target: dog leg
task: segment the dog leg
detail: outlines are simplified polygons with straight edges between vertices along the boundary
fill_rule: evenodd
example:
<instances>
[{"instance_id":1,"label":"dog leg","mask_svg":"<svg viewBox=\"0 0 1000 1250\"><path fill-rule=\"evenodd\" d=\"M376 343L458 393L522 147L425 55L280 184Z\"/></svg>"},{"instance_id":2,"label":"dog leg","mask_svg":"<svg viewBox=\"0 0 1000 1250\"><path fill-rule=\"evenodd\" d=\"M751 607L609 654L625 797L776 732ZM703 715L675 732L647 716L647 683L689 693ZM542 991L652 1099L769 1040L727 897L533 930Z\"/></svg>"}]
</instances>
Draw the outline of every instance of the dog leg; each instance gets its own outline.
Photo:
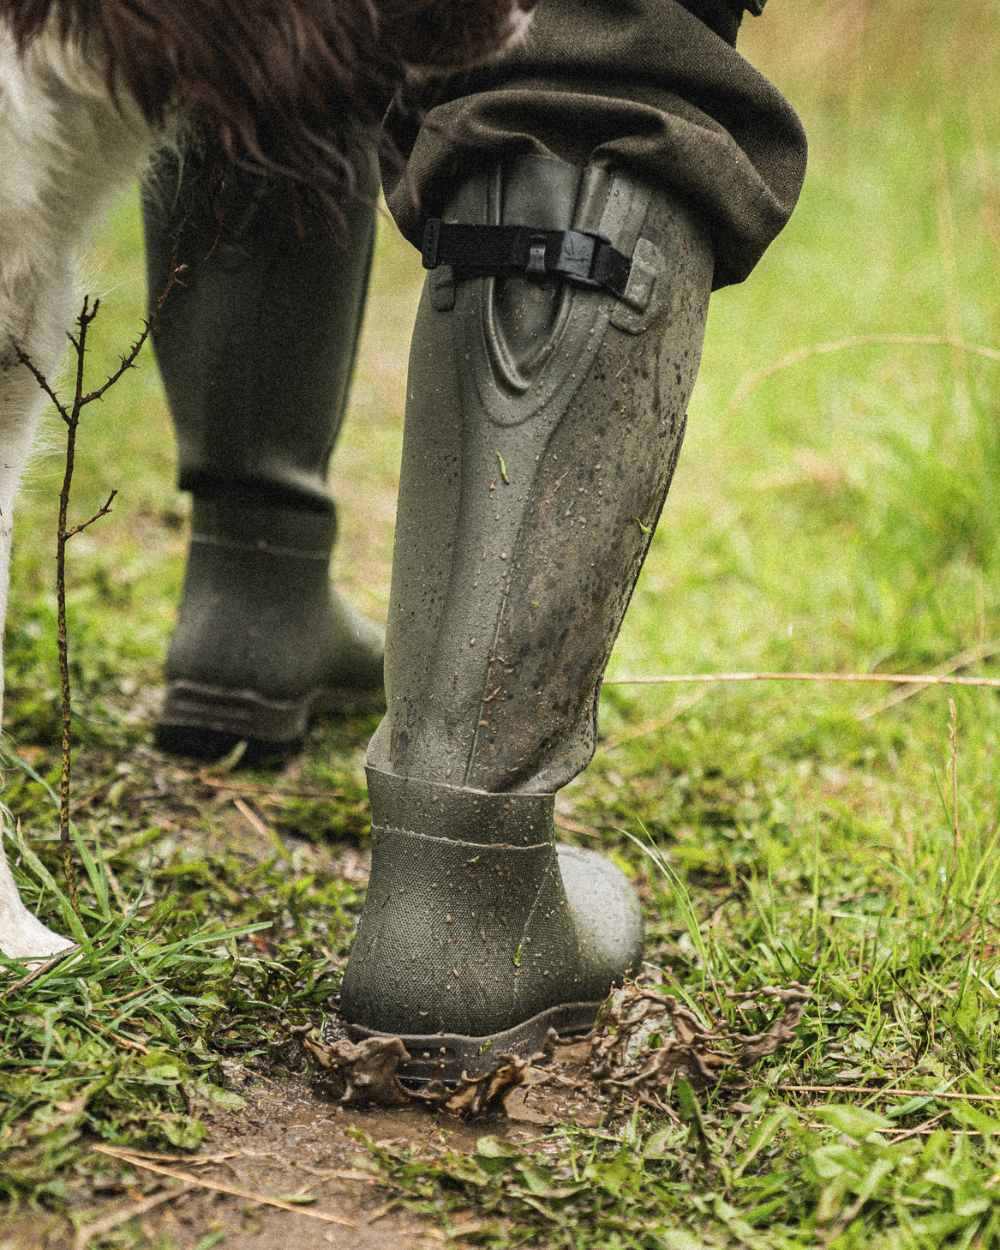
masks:
<instances>
[{"instance_id":1,"label":"dog leg","mask_svg":"<svg viewBox=\"0 0 1000 1250\"><path fill-rule=\"evenodd\" d=\"M54 383L68 321L71 290L69 254L59 258L57 249L43 256L41 247L36 249L34 260L17 248L5 247L0 256L0 715L3 701L2 643L7 601L14 504L21 475L28 458L44 397L36 379L21 361L21 352L27 354L38 369ZM69 947L73 944L44 926L23 905L4 855L2 833L0 828L0 952L11 958L46 958ZM0 806L0 823L7 815Z\"/></svg>"},{"instance_id":2,"label":"dog leg","mask_svg":"<svg viewBox=\"0 0 1000 1250\"><path fill-rule=\"evenodd\" d=\"M0 656L2 660L2 634L6 612L14 506L20 480L30 452L39 418L47 400L38 382L22 359L28 357L36 370L54 386L70 323L73 281L70 246L50 237L28 248L6 247L0 250ZM0 666L0 716L2 712L3 682Z\"/></svg>"}]
</instances>

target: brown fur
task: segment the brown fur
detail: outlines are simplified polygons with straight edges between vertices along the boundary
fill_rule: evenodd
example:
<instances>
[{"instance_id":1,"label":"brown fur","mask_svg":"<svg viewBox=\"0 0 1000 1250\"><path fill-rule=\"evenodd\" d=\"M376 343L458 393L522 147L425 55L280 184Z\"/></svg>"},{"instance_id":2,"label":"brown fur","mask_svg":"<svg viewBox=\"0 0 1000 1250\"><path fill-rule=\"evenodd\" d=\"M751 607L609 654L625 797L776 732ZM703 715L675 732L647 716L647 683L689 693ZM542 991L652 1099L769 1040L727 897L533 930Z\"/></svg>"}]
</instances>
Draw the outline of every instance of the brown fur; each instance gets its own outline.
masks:
<instances>
[{"instance_id":1,"label":"brown fur","mask_svg":"<svg viewBox=\"0 0 1000 1250\"><path fill-rule=\"evenodd\" d=\"M352 129L376 126L411 67L456 66L486 57L498 48L506 33L511 0L0 0L0 20L6 21L23 50L51 21L63 39L76 41L105 66L110 91L130 93L151 125L160 125L176 109L195 120L225 156L308 183L324 194L324 182L342 184L349 171L345 155ZM535 1L520 0L526 10Z\"/></svg>"}]
</instances>

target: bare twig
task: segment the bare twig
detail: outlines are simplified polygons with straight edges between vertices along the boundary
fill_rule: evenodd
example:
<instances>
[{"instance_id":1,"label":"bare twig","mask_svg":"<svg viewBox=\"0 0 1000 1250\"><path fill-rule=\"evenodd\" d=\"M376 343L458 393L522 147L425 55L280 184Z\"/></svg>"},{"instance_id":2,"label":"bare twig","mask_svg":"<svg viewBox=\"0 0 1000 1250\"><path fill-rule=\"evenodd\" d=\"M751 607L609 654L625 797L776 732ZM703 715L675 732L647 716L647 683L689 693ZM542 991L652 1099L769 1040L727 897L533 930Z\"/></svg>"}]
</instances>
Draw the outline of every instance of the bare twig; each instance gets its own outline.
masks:
<instances>
[{"instance_id":1,"label":"bare twig","mask_svg":"<svg viewBox=\"0 0 1000 1250\"><path fill-rule=\"evenodd\" d=\"M336 789L303 788L236 782L231 782L221 778L213 777L203 770L196 773L196 778L199 783L211 788L241 794L268 797L311 799L331 799L344 797L344 791Z\"/></svg>"},{"instance_id":2,"label":"bare twig","mask_svg":"<svg viewBox=\"0 0 1000 1250\"><path fill-rule=\"evenodd\" d=\"M86 1250L92 1241L111 1232L132 1220L140 1217L171 1201L181 1199L192 1192L193 1186L185 1184L175 1188L161 1192L136 1203L115 1210L100 1219L79 1228L74 1239L74 1250Z\"/></svg>"},{"instance_id":3,"label":"bare twig","mask_svg":"<svg viewBox=\"0 0 1000 1250\"><path fill-rule=\"evenodd\" d=\"M31 373L36 382L49 399L64 422L68 424L70 420L69 412L55 390L51 386L46 378L16 341L13 346L19 362Z\"/></svg>"},{"instance_id":4,"label":"bare twig","mask_svg":"<svg viewBox=\"0 0 1000 1250\"><path fill-rule=\"evenodd\" d=\"M142 1159L159 1164L184 1163L191 1167L206 1167L228 1162L233 1159L250 1154L245 1151L231 1151L214 1154L200 1154L196 1156L189 1154L174 1154L146 1151L135 1148L128 1148L127 1153L131 1159Z\"/></svg>"},{"instance_id":5,"label":"bare twig","mask_svg":"<svg viewBox=\"0 0 1000 1250\"><path fill-rule=\"evenodd\" d=\"M149 322L144 322L142 331L127 353L121 357L119 367L111 373L104 383L98 388L82 396L80 402L82 406L101 400L104 396L121 378L127 371L135 367L135 362L149 335L150 327ZM99 305L99 301L95 301L94 310L95 316Z\"/></svg>"},{"instance_id":6,"label":"bare twig","mask_svg":"<svg viewBox=\"0 0 1000 1250\"><path fill-rule=\"evenodd\" d=\"M72 404L67 405L27 354L15 344L19 361L27 368L55 408L67 429L64 471L59 497L56 552L57 628L62 723L59 798L59 842L67 891L74 910L79 913L78 885L71 840L72 726L72 696L66 606L66 554L68 542L111 512L118 491L112 490L102 507L86 521L70 526L69 511L75 466L77 437L83 410L90 404L101 400L128 370L132 369L149 335L149 322L145 323L142 332L121 359L119 365L99 388L86 391L86 360L89 330L100 310L100 300L85 296L76 320L77 334L67 334L76 355ZM176 279L175 270L158 305L158 310Z\"/></svg>"},{"instance_id":7,"label":"bare twig","mask_svg":"<svg viewBox=\"0 0 1000 1250\"><path fill-rule=\"evenodd\" d=\"M33 983L61 962L71 953L78 948L71 945L37 966L30 972L26 974L9 986L3 988L0 992L0 1001L10 998L14 995Z\"/></svg>"},{"instance_id":8,"label":"bare twig","mask_svg":"<svg viewBox=\"0 0 1000 1250\"><path fill-rule=\"evenodd\" d=\"M953 842L956 851L961 848L961 835L959 809L958 719L957 705L953 699L949 699L949 769L951 785L952 824Z\"/></svg>"},{"instance_id":9,"label":"bare twig","mask_svg":"<svg viewBox=\"0 0 1000 1250\"><path fill-rule=\"evenodd\" d=\"M929 1090L871 1086L855 1086L843 1084L779 1084L772 1087L778 1093L813 1093L818 1094L843 1093L869 1097L892 1097L925 1098L933 1100L1000 1103L1000 1093L992 1094L969 1094L958 1092L940 1092Z\"/></svg>"},{"instance_id":10,"label":"bare twig","mask_svg":"<svg viewBox=\"0 0 1000 1250\"><path fill-rule=\"evenodd\" d=\"M815 357L855 349L874 346L917 346L950 348L955 352L974 356L1000 364L1000 349L969 343L948 335L891 333L844 337L843 339L809 345L789 352L767 366L746 375L737 388L727 408L727 414L732 414L766 381L775 375Z\"/></svg>"},{"instance_id":11,"label":"bare twig","mask_svg":"<svg viewBox=\"0 0 1000 1250\"><path fill-rule=\"evenodd\" d=\"M86 521L78 524L66 532L66 542L84 531L100 519L110 514L115 499L118 493L117 489L112 489L107 500L96 513Z\"/></svg>"},{"instance_id":12,"label":"bare twig","mask_svg":"<svg viewBox=\"0 0 1000 1250\"><path fill-rule=\"evenodd\" d=\"M739 672L735 673L709 673L682 675L669 674L665 675L625 677L605 680L604 685L722 684L764 682L794 682L936 686L955 686L1000 689L1000 679L981 676L959 676L927 674L832 673L781 672Z\"/></svg>"},{"instance_id":13,"label":"bare twig","mask_svg":"<svg viewBox=\"0 0 1000 1250\"><path fill-rule=\"evenodd\" d=\"M110 512L116 492L112 492L104 506L87 521L76 527L69 527L68 516L75 464L77 434L83 410L90 403L101 398L126 370L132 367L148 336L148 325L122 361L120 368L101 389L88 395L85 390L86 350L89 330L100 309L100 300L91 303L87 295L77 319L79 337L69 336L76 352L74 401L68 415L63 418L67 426L65 466L59 502L56 563L57 575L57 628L62 710L62 763L59 792L59 822L60 844L67 889L74 909L79 914L78 888L71 844L70 823L72 760L72 699L66 607L66 549L71 538Z\"/></svg>"},{"instance_id":14,"label":"bare twig","mask_svg":"<svg viewBox=\"0 0 1000 1250\"><path fill-rule=\"evenodd\" d=\"M272 838L272 832L261 818L246 801L237 796L233 800L233 805L250 827L260 836L267 838Z\"/></svg>"},{"instance_id":15,"label":"bare twig","mask_svg":"<svg viewBox=\"0 0 1000 1250\"><path fill-rule=\"evenodd\" d=\"M884 1135L890 1137L896 1142L901 1142L917 1136L930 1135L940 1123L949 1118L950 1112L946 1111L940 1113L918 1127L909 1129L897 1129L883 1130Z\"/></svg>"},{"instance_id":16,"label":"bare twig","mask_svg":"<svg viewBox=\"0 0 1000 1250\"><path fill-rule=\"evenodd\" d=\"M964 650L933 669L930 675L937 676L950 676L971 665L991 659L1000 653L1000 639L995 639ZM878 702L861 711L858 715L858 720L866 721L906 701L919 696L923 689L927 688L926 684L919 687L908 686L897 689Z\"/></svg>"},{"instance_id":17,"label":"bare twig","mask_svg":"<svg viewBox=\"0 0 1000 1250\"><path fill-rule=\"evenodd\" d=\"M127 1164L157 1174L193 1187L223 1194L256 1204L281 1210L317 1221L356 1230L357 1223L329 1213L316 1211L281 1200L199 1177L155 1164L123 1150L99 1144L93 1146L93 1150Z\"/></svg>"}]
</instances>

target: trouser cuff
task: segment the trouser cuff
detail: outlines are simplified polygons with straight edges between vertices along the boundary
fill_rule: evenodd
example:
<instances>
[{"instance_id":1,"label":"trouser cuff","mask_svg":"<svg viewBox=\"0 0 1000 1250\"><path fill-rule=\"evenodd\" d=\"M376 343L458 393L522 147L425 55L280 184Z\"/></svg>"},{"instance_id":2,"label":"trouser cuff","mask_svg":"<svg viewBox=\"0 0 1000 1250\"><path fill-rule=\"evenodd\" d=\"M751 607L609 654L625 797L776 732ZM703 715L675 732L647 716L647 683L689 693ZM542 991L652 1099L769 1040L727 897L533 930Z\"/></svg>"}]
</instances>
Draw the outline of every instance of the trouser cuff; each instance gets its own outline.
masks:
<instances>
[{"instance_id":1,"label":"trouser cuff","mask_svg":"<svg viewBox=\"0 0 1000 1250\"><path fill-rule=\"evenodd\" d=\"M462 182L477 171L530 154L557 158L582 168L591 164L621 169L663 193L687 202L711 236L716 263L714 286L743 281L788 220L797 199L805 170L806 145L801 125L785 99L732 48L740 5L726 0L608 0L544 0L524 46L490 66L421 88L411 107L395 106L387 119L384 176L388 206L405 236L419 248L427 219L440 216Z\"/></svg>"}]
</instances>

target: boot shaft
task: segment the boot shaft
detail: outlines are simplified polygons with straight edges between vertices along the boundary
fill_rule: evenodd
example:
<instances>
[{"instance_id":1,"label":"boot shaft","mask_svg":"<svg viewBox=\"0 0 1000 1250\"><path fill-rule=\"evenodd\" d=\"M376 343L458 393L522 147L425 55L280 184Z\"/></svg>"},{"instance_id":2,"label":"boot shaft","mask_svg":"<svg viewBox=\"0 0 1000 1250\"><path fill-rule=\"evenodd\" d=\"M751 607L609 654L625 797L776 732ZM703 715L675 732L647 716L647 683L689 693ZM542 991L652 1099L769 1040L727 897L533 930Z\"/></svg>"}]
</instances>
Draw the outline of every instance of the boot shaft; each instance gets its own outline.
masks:
<instances>
[{"instance_id":1,"label":"boot shaft","mask_svg":"<svg viewBox=\"0 0 1000 1250\"><path fill-rule=\"evenodd\" d=\"M288 187L232 169L223 188L209 186L197 153L187 153L181 163L167 157L144 199L149 294L154 311L163 290L170 293L152 317L154 346L170 405L179 450L179 486L204 498L227 494L259 503L322 511L333 508L326 484L327 466L346 406L370 270L377 182L371 151L360 164L354 192L346 196L339 225L289 207ZM177 264L186 266L173 284L170 273Z\"/></svg>"},{"instance_id":2,"label":"boot shaft","mask_svg":"<svg viewBox=\"0 0 1000 1250\"><path fill-rule=\"evenodd\" d=\"M625 299L554 278L464 277L444 268L432 271L425 288L413 341L387 645L388 714L370 748L369 763L391 771L490 792L551 792L568 782L592 757L597 688L667 492L683 434L687 402L698 365L713 264L709 244L684 207L621 175L534 157L466 182L447 214L460 221L598 232L633 261Z\"/></svg>"}]
</instances>

